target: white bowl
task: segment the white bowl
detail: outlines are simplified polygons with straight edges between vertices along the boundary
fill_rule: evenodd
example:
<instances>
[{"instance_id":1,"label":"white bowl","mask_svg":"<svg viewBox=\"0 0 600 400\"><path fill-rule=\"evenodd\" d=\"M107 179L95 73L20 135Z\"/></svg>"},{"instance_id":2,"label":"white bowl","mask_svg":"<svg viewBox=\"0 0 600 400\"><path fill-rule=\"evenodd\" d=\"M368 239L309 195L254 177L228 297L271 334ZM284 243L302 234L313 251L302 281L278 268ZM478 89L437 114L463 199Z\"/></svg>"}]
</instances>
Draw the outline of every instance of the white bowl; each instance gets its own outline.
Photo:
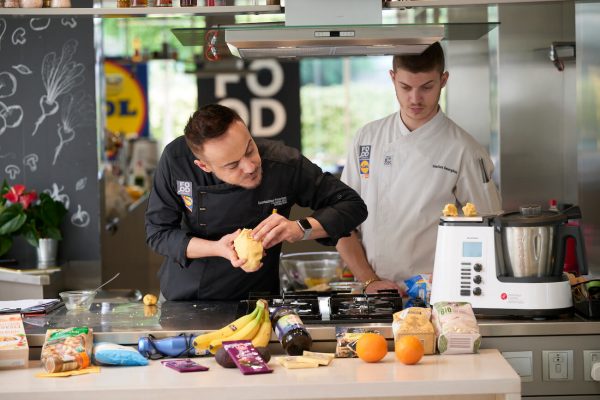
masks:
<instances>
[{"instance_id":1,"label":"white bowl","mask_svg":"<svg viewBox=\"0 0 600 400\"><path fill-rule=\"evenodd\" d=\"M67 310L74 311L88 311L96 295L96 291L90 290L75 290L71 291L66 291L58 293L65 304Z\"/></svg>"}]
</instances>

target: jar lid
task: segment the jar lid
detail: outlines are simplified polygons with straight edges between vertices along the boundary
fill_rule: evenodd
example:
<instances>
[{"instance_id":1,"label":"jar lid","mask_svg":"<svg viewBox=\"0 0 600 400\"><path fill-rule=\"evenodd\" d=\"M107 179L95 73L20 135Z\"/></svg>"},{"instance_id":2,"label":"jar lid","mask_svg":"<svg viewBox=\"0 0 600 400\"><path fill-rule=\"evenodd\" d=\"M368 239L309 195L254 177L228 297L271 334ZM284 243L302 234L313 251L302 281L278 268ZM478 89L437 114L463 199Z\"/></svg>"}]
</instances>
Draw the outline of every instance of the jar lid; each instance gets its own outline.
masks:
<instances>
[{"instance_id":1,"label":"jar lid","mask_svg":"<svg viewBox=\"0 0 600 400\"><path fill-rule=\"evenodd\" d=\"M536 204L527 204L519 207L519 211L510 212L499 215L495 220L495 225L505 227L526 227L541 226L556 225L566 223L568 219L566 215L555 211L542 211L541 206Z\"/></svg>"}]
</instances>

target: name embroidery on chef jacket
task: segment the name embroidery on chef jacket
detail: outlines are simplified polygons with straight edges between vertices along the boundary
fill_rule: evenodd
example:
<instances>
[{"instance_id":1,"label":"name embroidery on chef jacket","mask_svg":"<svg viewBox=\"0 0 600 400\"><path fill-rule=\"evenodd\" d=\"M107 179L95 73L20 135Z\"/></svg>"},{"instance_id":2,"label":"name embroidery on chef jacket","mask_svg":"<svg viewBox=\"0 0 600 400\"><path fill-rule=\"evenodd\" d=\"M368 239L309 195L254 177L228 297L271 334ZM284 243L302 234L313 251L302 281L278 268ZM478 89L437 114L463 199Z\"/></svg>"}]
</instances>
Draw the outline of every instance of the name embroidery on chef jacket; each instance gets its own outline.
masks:
<instances>
[{"instance_id":1,"label":"name embroidery on chef jacket","mask_svg":"<svg viewBox=\"0 0 600 400\"><path fill-rule=\"evenodd\" d=\"M360 175L365 179L369 179L370 167L370 159L371 145L361 145L359 148L359 163Z\"/></svg>"},{"instance_id":2,"label":"name embroidery on chef jacket","mask_svg":"<svg viewBox=\"0 0 600 400\"><path fill-rule=\"evenodd\" d=\"M188 181L181 181L177 180L177 194L180 195L186 208L192 213L193 207L192 183Z\"/></svg>"}]
</instances>

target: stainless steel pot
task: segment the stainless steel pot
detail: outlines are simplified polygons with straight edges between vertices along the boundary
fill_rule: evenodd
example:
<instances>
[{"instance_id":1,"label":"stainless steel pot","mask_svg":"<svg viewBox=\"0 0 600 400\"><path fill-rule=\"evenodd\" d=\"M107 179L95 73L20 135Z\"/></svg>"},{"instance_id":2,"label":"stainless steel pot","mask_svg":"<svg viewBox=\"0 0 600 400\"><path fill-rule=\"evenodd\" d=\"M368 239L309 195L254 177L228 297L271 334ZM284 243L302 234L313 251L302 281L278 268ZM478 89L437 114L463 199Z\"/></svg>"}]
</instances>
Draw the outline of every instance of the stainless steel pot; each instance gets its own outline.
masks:
<instances>
[{"instance_id":1,"label":"stainless steel pot","mask_svg":"<svg viewBox=\"0 0 600 400\"><path fill-rule=\"evenodd\" d=\"M574 206L572 211L562 213L553 211L542 211L539 205L521 206L519 212L506 213L496 218L495 223L496 230L500 233L502 245L502 254L504 262L504 270L507 276L518 278L529 278L560 277L563 271L566 237L575 237L577 244L577 252L580 263L580 273L587 273L587 267L581 234L578 228L567 226L568 218L580 218L579 208Z\"/></svg>"}]
</instances>

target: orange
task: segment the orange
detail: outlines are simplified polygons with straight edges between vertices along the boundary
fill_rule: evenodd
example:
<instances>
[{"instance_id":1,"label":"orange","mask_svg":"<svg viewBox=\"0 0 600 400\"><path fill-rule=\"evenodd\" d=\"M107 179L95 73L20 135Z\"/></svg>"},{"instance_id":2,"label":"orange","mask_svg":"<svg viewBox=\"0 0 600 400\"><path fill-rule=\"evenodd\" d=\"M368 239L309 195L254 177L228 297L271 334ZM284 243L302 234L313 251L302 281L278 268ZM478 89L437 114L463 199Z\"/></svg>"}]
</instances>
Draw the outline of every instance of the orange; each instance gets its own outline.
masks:
<instances>
[{"instance_id":1,"label":"orange","mask_svg":"<svg viewBox=\"0 0 600 400\"><path fill-rule=\"evenodd\" d=\"M399 337L395 342L395 350L396 358L401 362L408 365L417 364L415 363L419 362L424 354L424 347L421 341L415 336L408 335Z\"/></svg>"},{"instance_id":2,"label":"orange","mask_svg":"<svg viewBox=\"0 0 600 400\"><path fill-rule=\"evenodd\" d=\"M385 357L388 351L387 342L383 336L377 333L365 333L357 340L356 347L356 353L360 359L366 362L374 363L379 361Z\"/></svg>"}]
</instances>

